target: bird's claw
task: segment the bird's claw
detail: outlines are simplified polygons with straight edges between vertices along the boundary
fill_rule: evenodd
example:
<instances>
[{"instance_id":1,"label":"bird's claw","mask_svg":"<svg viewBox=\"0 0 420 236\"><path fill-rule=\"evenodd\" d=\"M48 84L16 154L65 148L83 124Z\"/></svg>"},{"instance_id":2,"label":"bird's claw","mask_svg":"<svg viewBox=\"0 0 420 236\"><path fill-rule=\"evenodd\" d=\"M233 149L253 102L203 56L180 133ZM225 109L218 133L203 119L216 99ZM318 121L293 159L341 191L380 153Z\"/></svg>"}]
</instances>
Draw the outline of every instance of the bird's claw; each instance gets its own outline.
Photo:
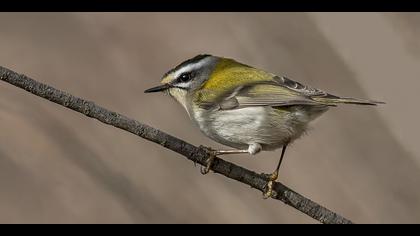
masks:
<instances>
[{"instance_id":1,"label":"bird's claw","mask_svg":"<svg viewBox=\"0 0 420 236\"><path fill-rule=\"evenodd\" d=\"M264 188L263 197L265 199L271 198L275 198L277 195L277 193L273 188L274 183L278 176L278 173L275 172L269 175L265 175L268 177L268 181Z\"/></svg>"},{"instance_id":2,"label":"bird's claw","mask_svg":"<svg viewBox=\"0 0 420 236\"><path fill-rule=\"evenodd\" d=\"M274 189L273 191L273 187L274 181L270 180L267 184L264 189L265 189L264 193L263 194L263 198L266 199L271 198L275 198L277 195L277 193Z\"/></svg>"},{"instance_id":3,"label":"bird's claw","mask_svg":"<svg viewBox=\"0 0 420 236\"><path fill-rule=\"evenodd\" d=\"M200 144L200 148L206 151L209 155L209 157L206 162L207 162L206 167L202 166L200 170L201 174L203 174L204 175L209 173L211 165L213 164L214 159L216 156L216 151L208 147L201 145Z\"/></svg>"}]
</instances>

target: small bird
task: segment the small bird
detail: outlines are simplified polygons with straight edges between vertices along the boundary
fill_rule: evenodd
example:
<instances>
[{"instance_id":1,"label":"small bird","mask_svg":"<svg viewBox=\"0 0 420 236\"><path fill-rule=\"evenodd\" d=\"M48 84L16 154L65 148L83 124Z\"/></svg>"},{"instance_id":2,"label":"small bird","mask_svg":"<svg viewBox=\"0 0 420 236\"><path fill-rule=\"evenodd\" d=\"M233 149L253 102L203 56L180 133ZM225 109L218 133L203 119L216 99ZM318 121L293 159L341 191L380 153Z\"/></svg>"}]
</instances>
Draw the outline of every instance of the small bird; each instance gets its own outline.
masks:
<instances>
[{"instance_id":1,"label":"small bird","mask_svg":"<svg viewBox=\"0 0 420 236\"><path fill-rule=\"evenodd\" d=\"M194 57L183 62L163 75L161 85L146 90L145 93L164 92L172 97L184 107L192 121L196 123L202 132L207 136L217 142L235 148L230 150L215 150L207 148L212 154L202 174L208 173L214 157L219 155L248 153L254 155L262 151L268 151L282 148L281 156L274 172L268 176L268 181L263 194L264 198L274 197L276 193L272 188L278 177L279 169L288 145L305 133L308 127L308 123L318 117L331 107L341 104L375 105L383 102L335 96L318 89L312 88L283 76L278 76L231 59L205 54Z\"/></svg>"}]
</instances>

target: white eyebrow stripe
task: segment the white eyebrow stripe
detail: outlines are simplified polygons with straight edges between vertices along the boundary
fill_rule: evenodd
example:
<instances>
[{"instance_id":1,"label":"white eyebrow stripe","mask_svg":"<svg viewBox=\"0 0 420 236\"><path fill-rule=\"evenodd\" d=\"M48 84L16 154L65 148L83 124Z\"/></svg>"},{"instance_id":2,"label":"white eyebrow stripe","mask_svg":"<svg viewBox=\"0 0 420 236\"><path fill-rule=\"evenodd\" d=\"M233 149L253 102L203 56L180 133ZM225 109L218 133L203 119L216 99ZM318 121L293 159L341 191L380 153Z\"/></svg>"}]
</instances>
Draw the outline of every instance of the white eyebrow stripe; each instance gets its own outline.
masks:
<instances>
[{"instance_id":1,"label":"white eyebrow stripe","mask_svg":"<svg viewBox=\"0 0 420 236\"><path fill-rule=\"evenodd\" d=\"M177 82L176 87L186 88L190 87L188 86L193 82L191 81L187 82L178 83Z\"/></svg>"},{"instance_id":2,"label":"white eyebrow stripe","mask_svg":"<svg viewBox=\"0 0 420 236\"><path fill-rule=\"evenodd\" d=\"M188 71L192 71L201 67L209 60L210 60L210 57L207 57L203 59L202 60L192 64L189 64L185 66L174 72L174 78L176 78L182 74L183 73Z\"/></svg>"}]
</instances>

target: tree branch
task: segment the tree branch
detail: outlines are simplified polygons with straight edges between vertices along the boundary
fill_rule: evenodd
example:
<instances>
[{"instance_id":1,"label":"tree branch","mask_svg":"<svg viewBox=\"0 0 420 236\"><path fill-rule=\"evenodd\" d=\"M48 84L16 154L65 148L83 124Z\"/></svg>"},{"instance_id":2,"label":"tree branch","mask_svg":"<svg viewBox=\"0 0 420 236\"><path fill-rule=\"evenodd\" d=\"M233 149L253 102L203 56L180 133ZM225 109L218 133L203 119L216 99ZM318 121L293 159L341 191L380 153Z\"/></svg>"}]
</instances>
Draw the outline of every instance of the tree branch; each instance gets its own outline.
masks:
<instances>
[{"instance_id":1,"label":"tree branch","mask_svg":"<svg viewBox=\"0 0 420 236\"><path fill-rule=\"evenodd\" d=\"M144 124L118 113L108 110L93 103L56 89L48 85L40 83L24 75L15 72L0 66L0 80L4 81L38 96L100 121L104 123L121 129L158 144L182 155L193 162L205 165L209 156L205 149L197 147L191 144ZM292 190L283 184L276 182L273 188L277 193L275 199L279 200L292 207L323 223L344 224L351 224L351 221L335 213ZM211 169L215 172L243 183L261 191L263 191L267 182L267 177L263 174L259 174L218 158L215 158L214 163Z\"/></svg>"}]
</instances>

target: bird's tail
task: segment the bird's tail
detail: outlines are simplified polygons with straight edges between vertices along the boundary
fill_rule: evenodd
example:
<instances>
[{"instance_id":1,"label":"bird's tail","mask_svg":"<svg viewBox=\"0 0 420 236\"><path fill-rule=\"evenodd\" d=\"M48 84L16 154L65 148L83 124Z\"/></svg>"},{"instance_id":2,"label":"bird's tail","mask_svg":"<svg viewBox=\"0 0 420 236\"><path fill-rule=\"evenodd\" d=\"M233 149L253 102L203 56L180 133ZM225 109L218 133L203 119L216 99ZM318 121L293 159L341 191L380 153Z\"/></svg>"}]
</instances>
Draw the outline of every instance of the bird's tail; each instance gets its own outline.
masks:
<instances>
[{"instance_id":1,"label":"bird's tail","mask_svg":"<svg viewBox=\"0 0 420 236\"><path fill-rule=\"evenodd\" d=\"M332 96L325 96L327 97L322 97L312 98L312 99L329 105L344 104L348 104L367 105L372 105L385 104L384 102L378 101L361 99L351 98L342 97Z\"/></svg>"}]
</instances>

